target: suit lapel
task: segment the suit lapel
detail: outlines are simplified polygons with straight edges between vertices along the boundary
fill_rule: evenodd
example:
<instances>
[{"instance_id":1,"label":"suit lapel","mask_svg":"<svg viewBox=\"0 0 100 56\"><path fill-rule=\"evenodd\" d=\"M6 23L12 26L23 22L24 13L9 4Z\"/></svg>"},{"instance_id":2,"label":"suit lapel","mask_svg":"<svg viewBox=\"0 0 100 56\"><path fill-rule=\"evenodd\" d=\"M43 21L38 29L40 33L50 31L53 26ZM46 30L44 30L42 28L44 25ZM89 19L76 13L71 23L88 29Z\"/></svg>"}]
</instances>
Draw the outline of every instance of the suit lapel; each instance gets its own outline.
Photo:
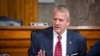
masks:
<instances>
[{"instance_id":1,"label":"suit lapel","mask_svg":"<svg viewBox=\"0 0 100 56\"><path fill-rule=\"evenodd\" d=\"M46 32L44 36L45 38L44 39L44 43L45 49L47 53L47 56L53 56L53 29L52 28L50 29ZM70 55L71 54L73 50L73 45L72 47L73 43L73 40L71 32L68 30L67 31L67 37L66 42L67 40L66 46L67 44L66 48L67 46L66 51L67 49L66 53L67 51L66 55ZM48 48L48 46L49 46L49 47Z\"/></svg>"},{"instance_id":2,"label":"suit lapel","mask_svg":"<svg viewBox=\"0 0 100 56\"><path fill-rule=\"evenodd\" d=\"M72 53L73 46L72 45L72 39L73 39L69 30L67 30L67 40L66 38L67 42L66 46L67 44L66 48L67 46L67 51L66 55L70 56L68 55L71 53Z\"/></svg>"},{"instance_id":3,"label":"suit lapel","mask_svg":"<svg viewBox=\"0 0 100 56\"><path fill-rule=\"evenodd\" d=\"M45 37L44 40L45 49L47 54L47 56L50 55L48 56L53 56L53 32L51 27L45 34L44 37Z\"/></svg>"}]
</instances>

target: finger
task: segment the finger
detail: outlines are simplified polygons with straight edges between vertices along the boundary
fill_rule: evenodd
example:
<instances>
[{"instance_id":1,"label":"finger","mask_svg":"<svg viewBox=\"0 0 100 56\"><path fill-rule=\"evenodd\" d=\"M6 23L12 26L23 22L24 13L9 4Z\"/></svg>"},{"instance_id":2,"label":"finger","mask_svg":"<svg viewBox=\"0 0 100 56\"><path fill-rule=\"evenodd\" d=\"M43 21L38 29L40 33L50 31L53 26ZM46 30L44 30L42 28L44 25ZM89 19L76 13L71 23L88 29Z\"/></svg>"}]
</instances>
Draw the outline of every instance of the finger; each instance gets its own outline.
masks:
<instances>
[{"instance_id":1,"label":"finger","mask_svg":"<svg viewBox=\"0 0 100 56\"><path fill-rule=\"evenodd\" d=\"M42 54L44 55L42 56L45 56L45 51L44 50Z\"/></svg>"},{"instance_id":2,"label":"finger","mask_svg":"<svg viewBox=\"0 0 100 56\"><path fill-rule=\"evenodd\" d=\"M43 50L38 51L38 52L37 56L41 56L41 51Z\"/></svg>"},{"instance_id":3,"label":"finger","mask_svg":"<svg viewBox=\"0 0 100 56\"><path fill-rule=\"evenodd\" d=\"M40 50L40 56L42 56L42 50Z\"/></svg>"},{"instance_id":4,"label":"finger","mask_svg":"<svg viewBox=\"0 0 100 56\"><path fill-rule=\"evenodd\" d=\"M40 50L37 55L38 56L40 56Z\"/></svg>"}]
</instances>

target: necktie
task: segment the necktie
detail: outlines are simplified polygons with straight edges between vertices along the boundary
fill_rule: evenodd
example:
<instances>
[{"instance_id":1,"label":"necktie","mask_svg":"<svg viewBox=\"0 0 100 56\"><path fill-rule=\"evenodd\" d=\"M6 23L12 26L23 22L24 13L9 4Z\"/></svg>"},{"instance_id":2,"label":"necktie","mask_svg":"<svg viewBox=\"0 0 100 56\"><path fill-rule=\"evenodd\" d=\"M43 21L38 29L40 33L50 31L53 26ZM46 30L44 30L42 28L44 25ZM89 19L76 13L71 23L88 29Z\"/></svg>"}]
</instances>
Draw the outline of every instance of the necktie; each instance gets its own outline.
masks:
<instances>
[{"instance_id":1,"label":"necktie","mask_svg":"<svg viewBox=\"0 0 100 56\"><path fill-rule=\"evenodd\" d=\"M58 36L58 42L56 43L54 56L62 56L62 51L61 40L61 36Z\"/></svg>"}]
</instances>

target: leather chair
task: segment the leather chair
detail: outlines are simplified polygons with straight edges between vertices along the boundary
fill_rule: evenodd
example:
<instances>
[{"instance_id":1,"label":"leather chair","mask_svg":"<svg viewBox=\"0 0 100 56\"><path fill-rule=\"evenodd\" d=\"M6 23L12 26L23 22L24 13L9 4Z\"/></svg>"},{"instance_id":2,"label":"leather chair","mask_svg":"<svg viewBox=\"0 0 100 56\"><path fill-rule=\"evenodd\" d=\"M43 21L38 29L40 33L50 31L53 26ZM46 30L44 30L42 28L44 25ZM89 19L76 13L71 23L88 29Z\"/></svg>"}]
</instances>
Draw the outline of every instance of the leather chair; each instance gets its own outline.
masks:
<instances>
[{"instance_id":1,"label":"leather chair","mask_svg":"<svg viewBox=\"0 0 100 56\"><path fill-rule=\"evenodd\" d=\"M5 16L1 16L0 19L0 26L22 26L23 24L23 22L15 19L11 19L11 18Z\"/></svg>"}]
</instances>

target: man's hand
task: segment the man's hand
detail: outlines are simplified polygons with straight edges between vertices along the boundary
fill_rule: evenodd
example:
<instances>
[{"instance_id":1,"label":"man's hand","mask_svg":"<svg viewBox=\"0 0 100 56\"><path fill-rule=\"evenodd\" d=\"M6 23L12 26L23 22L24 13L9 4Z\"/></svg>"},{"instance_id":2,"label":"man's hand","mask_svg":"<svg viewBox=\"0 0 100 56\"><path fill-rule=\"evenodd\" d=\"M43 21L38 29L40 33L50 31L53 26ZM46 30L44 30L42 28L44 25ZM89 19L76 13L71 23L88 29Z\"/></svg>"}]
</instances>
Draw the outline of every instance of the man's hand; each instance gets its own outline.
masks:
<instances>
[{"instance_id":1,"label":"man's hand","mask_svg":"<svg viewBox=\"0 0 100 56\"><path fill-rule=\"evenodd\" d=\"M45 56L45 51L41 50L39 51L37 56Z\"/></svg>"}]
</instances>

